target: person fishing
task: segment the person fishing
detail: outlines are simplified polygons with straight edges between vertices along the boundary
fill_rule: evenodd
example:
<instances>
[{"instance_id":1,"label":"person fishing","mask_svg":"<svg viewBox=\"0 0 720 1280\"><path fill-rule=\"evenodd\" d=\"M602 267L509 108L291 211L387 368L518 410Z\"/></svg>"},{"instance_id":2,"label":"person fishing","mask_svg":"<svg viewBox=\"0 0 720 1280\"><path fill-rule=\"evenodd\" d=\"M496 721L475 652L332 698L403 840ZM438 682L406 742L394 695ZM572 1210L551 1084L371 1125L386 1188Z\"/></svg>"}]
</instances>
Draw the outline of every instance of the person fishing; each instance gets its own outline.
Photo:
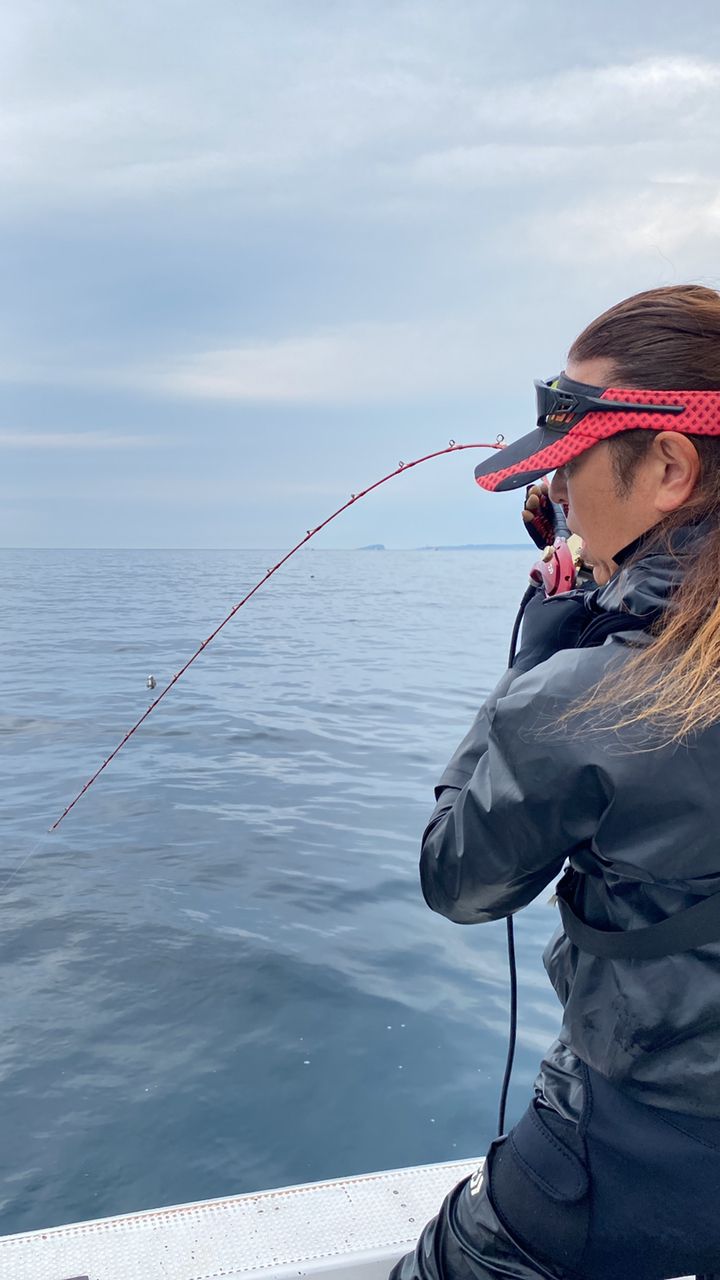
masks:
<instances>
[{"instance_id":1,"label":"person fishing","mask_svg":"<svg viewBox=\"0 0 720 1280\"><path fill-rule=\"evenodd\" d=\"M421 884L429 907L459 924L475 924L510 916L529 903L565 869L556 890L561 923L544 952L545 968L563 1007L562 1028L540 1067L531 1103L515 1127L494 1141L480 1170L453 1189L411 1253L395 1265L391 1280L527 1280L531 1277L652 1280L720 1271L720 293L688 284L641 292L610 308L579 334L560 377L537 384L537 428L476 467L476 481L488 491L528 488L553 471L548 498L565 513L569 529L583 540L596 585L530 603L515 660L484 705L436 786L437 803L421 842Z\"/></svg>"}]
</instances>

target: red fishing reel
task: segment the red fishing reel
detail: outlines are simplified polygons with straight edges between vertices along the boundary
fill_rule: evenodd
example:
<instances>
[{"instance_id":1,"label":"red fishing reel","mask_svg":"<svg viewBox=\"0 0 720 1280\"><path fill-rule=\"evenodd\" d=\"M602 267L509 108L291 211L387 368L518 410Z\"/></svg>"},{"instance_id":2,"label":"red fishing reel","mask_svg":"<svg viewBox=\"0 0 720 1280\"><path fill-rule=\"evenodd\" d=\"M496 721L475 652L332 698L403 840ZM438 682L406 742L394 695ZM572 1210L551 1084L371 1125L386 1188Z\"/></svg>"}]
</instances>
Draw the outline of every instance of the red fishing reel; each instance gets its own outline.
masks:
<instances>
[{"instance_id":1,"label":"red fishing reel","mask_svg":"<svg viewBox=\"0 0 720 1280\"><path fill-rule=\"evenodd\" d=\"M582 541L575 534L567 539L557 537L551 546L546 547L541 557L532 568L530 575L532 581L543 587L547 596L552 596L572 590L576 585L578 572L582 565Z\"/></svg>"}]
</instances>

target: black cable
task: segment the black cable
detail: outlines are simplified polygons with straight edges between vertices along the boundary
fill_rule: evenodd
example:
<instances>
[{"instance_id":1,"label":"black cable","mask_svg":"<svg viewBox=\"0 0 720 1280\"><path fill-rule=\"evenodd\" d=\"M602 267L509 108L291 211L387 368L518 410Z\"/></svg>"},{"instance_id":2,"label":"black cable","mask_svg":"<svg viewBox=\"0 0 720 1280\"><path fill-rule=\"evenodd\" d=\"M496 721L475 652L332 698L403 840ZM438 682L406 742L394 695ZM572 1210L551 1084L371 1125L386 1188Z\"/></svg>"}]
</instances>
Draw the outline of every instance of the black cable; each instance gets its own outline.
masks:
<instances>
[{"instance_id":1,"label":"black cable","mask_svg":"<svg viewBox=\"0 0 720 1280\"><path fill-rule=\"evenodd\" d=\"M498 1123L498 1136L502 1136L505 1132L505 1118L507 1098L513 1067L516 1045L517 1023L517 975L514 938L514 929L512 916L508 916L506 920L509 975L510 981L510 1021L507 1057L499 1104Z\"/></svg>"},{"instance_id":2,"label":"black cable","mask_svg":"<svg viewBox=\"0 0 720 1280\"><path fill-rule=\"evenodd\" d=\"M531 582L524 594L520 603L513 626L510 643L508 659L508 667L512 667L514 664L520 629L526 607L538 592L538 588L535 584Z\"/></svg>"},{"instance_id":3,"label":"black cable","mask_svg":"<svg viewBox=\"0 0 720 1280\"><path fill-rule=\"evenodd\" d=\"M510 1021L507 1058L500 1096L498 1119L498 1136L504 1135L507 1099L515 1055L517 1032L517 972L515 952L514 929L512 916L507 916L506 921L509 976L510 984ZM511 668L514 664L520 629L526 607L537 591L537 587L531 583L523 596L514 622L507 665Z\"/></svg>"}]
</instances>

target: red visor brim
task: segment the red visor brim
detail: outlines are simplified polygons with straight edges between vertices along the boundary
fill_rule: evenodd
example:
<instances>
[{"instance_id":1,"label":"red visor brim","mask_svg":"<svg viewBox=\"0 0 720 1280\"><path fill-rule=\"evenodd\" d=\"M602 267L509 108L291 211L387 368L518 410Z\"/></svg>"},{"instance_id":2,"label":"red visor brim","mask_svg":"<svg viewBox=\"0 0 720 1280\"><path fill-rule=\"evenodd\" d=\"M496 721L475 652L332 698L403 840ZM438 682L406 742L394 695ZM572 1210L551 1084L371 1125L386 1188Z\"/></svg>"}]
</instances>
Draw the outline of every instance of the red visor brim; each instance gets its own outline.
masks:
<instances>
[{"instance_id":1,"label":"red visor brim","mask_svg":"<svg viewBox=\"0 0 720 1280\"><path fill-rule=\"evenodd\" d=\"M484 489L495 492L509 491L526 485L572 460L598 443L622 432L635 429L679 432L683 434L720 435L720 391L661 391L609 388L603 392L602 399L631 401L638 403L638 410L624 410L609 412L590 412L577 424L562 434L541 426L475 467L475 480ZM680 405L685 412L674 417L642 410L643 404Z\"/></svg>"}]
</instances>

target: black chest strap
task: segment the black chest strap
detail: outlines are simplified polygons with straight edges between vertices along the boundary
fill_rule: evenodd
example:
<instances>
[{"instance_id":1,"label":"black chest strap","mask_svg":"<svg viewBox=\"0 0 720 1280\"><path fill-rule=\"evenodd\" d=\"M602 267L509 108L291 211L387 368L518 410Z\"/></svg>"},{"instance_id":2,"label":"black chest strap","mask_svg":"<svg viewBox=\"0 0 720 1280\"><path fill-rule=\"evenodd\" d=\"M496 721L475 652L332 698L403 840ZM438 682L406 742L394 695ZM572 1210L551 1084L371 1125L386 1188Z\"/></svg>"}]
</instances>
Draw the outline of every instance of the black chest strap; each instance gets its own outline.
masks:
<instances>
[{"instance_id":1,"label":"black chest strap","mask_svg":"<svg viewBox=\"0 0 720 1280\"><path fill-rule=\"evenodd\" d=\"M715 893L655 924L627 930L604 930L590 926L577 915L574 908L575 893L582 876L573 869L568 869L556 887L556 893L564 930L571 942L581 950L600 958L649 960L683 952L720 940L720 893Z\"/></svg>"}]
</instances>

